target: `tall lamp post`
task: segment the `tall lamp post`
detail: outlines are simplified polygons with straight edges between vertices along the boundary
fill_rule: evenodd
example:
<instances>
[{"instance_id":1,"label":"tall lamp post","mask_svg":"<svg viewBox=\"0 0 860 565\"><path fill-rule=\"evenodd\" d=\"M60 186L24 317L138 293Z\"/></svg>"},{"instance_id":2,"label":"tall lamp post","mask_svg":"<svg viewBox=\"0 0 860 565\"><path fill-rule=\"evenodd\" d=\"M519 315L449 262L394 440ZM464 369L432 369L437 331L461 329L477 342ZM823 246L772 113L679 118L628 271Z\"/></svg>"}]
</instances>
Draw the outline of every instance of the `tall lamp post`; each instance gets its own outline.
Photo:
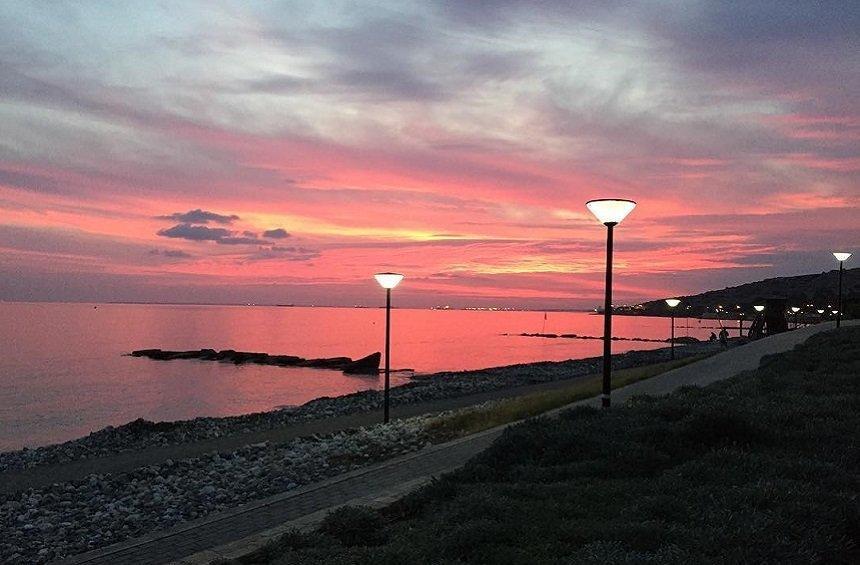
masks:
<instances>
[{"instance_id":1,"label":"tall lamp post","mask_svg":"<svg viewBox=\"0 0 860 565\"><path fill-rule=\"evenodd\" d=\"M844 267L844 262L851 257L852 253L848 252L833 252L833 254L839 263L838 290L838 299L836 317L836 328L840 327L841 318L843 310L842 287L842 283Z\"/></svg>"},{"instance_id":2,"label":"tall lamp post","mask_svg":"<svg viewBox=\"0 0 860 565\"><path fill-rule=\"evenodd\" d=\"M386 315L385 338L385 361L384 384L384 423L388 423L390 418L389 414L390 394L390 323L391 301L391 290L399 284L405 276L397 273L386 272L375 274L374 277L381 287L386 290Z\"/></svg>"},{"instance_id":3,"label":"tall lamp post","mask_svg":"<svg viewBox=\"0 0 860 565\"><path fill-rule=\"evenodd\" d=\"M674 345L675 335L674 312L675 312L674 308L680 304L680 300L676 298L665 299L666 304L670 309L671 326L670 343L670 359L673 360L675 359Z\"/></svg>"},{"instance_id":4,"label":"tall lamp post","mask_svg":"<svg viewBox=\"0 0 860 565\"><path fill-rule=\"evenodd\" d=\"M613 246L613 230L636 206L635 201L624 199L597 199L586 202L586 206L597 219L607 227L607 241L604 316L604 335L602 401L602 408L609 408L611 404L610 398L611 392L611 327L612 305L612 268Z\"/></svg>"},{"instance_id":5,"label":"tall lamp post","mask_svg":"<svg viewBox=\"0 0 860 565\"><path fill-rule=\"evenodd\" d=\"M800 311L800 307L794 306L790 308L792 309L791 310L794 315L794 324L796 330L798 327L798 312Z\"/></svg>"}]
</instances>

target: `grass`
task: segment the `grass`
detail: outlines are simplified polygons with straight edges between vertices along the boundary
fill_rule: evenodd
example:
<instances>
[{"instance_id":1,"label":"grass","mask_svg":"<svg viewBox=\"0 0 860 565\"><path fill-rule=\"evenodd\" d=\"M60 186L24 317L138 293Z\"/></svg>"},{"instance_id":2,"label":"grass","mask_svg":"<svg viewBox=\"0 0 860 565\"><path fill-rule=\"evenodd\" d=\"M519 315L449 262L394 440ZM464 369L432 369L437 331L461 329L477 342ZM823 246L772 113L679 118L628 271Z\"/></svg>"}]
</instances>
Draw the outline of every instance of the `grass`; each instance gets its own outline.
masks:
<instances>
[{"instance_id":1,"label":"grass","mask_svg":"<svg viewBox=\"0 0 860 565\"><path fill-rule=\"evenodd\" d=\"M848 328L817 335L794 351L766 358L758 369L703 388L687 387L665 397L643 397L608 411L585 407L564 411L558 419L535 418L511 427L488 449L461 468L381 510L363 507L342 509L329 515L318 532L290 532L263 550L241 559L240 563L307 564L559 564L683 564L692 563L845 564L859 562L860 531L860 328Z\"/></svg>"},{"instance_id":2,"label":"grass","mask_svg":"<svg viewBox=\"0 0 860 565\"><path fill-rule=\"evenodd\" d=\"M532 417L577 401L593 397L602 392L602 376L594 375L575 380L571 385L560 389L529 394L493 402L468 410L461 410L451 415L439 417L430 424L429 430L435 441L442 441L479 432L486 429ZM713 354L702 354L677 360L669 361L632 368L612 371L612 388L616 389L644 379L648 379L668 371L700 360Z\"/></svg>"}]
</instances>

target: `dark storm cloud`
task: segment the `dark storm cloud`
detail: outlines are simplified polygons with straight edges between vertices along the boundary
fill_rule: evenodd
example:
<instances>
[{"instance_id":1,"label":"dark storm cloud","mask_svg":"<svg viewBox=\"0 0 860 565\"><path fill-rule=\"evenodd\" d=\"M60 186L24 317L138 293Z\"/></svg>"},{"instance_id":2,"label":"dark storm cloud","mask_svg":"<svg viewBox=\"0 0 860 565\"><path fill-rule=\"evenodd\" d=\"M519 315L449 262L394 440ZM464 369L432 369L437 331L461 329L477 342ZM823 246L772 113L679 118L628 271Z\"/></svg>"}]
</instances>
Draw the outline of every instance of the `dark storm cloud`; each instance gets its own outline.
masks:
<instances>
[{"instance_id":1,"label":"dark storm cloud","mask_svg":"<svg viewBox=\"0 0 860 565\"><path fill-rule=\"evenodd\" d=\"M205 226L182 223L165 229L159 230L156 234L163 237L191 240L192 241L218 241L231 236L233 232L223 228L210 228Z\"/></svg>"},{"instance_id":2,"label":"dark storm cloud","mask_svg":"<svg viewBox=\"0 0 860 565\"><path fill-rule=\"evenodd\" d=\"M191 241L212 241L219 244L226 245L265 245L272 243L258 237L252 232L243 232L242 234L223 228L212 228L202 225L196 225L183 223L157 231L157 235L169 238L183 239Z\"/></svg>"},{"instance_id":3,"label":"dark storm cloud","mask_svg":"<svg viewBox=\"0 0 860 565\"><path fill-rule=\"evenodd\" d=\"M270 244L270 242L256 237L238 236L231 236L218 239L216 242L223 245L263 245Z\"/></svg>"},{"instance_id":4,"label":"dark storm cloud","mask_svg":"<svg viewBox=\"0 0 860 565\"><path fill-rule=\"evenodd\" d=\"M290 237L290 234L282 228L274 228L276 229L267 230L263 232L263 237L274 239L284 239Z\"/></svg>"},{"instance_id":5,"label":"dark storm cloud","mask_svg":"<svg viewBox=\"0 0 860 565\"><path fill-rule=\"evenodd\" d=\"M693 9L672 11L648 18L650 30L669 41L666 54L680 61L687 69L729 80L729 85L761 90L767 93L795 93L810 99L803 103L823 111L856 111L856 92L860 82L860 74L857 70L860 57L860 2L784 2L772 0L752 2L703 2Z\"/></svg>"},{"instance_id":6,"label":"dark storm cloud","mask_svg":"<svg viewBox=\"0 0 860 565\"><path fill-rule=\"evenodd\" d=\"M555 23L566 21L572 26L578 23L597 21L625 6L624 2L613 0L535 0L528 2L517 0L438 0L433 3L441 14L453 25L488 31L508 26L525 21L541 21Z\"/></svg>"},{"instance_id":7,"label":"dark storm cloud","mask_svg":"<svg viewBox=\"0 0 860 565\"><path fill-rule=\"evenodd\" d=\"M289 49L300 49L306 52L316 52L319 61L314 67L313 78L299 77L290 74L274 73L249 80L235 86L233 90L285 95L313 94L343 96L351 100L436 102L456 98L468 87L491 80L501 80L522 75L533 68L535 54L524 49L495 45L473 44L409 19L394 17L374 17L342 27L325 26L300 30L269 29L269 36Z\"/></svg>"},{"instance_id":8,"label":"dark storm cloud","mask_svg":"<svg viewBox=\"0 0 860 565\"><path fill-rule=\"evenodd\" d=\"M281 240L291 235L281 228L264 231L262 238L254 231L248 230L236 231L226 228L202 225L210 222L225 225L230 224L239 219L238 215L224 215L198 209L183 213L177 213L166 216L157 216L158 219L179 220L183 222L156 232L157 236L201 242L211 241L221 245L254 245L269 246L273 245L273 240Z\"/></svg>"},{"instance_id":9,"label":"dark storm cloud","mask_svg":"<svg viewBox=\"0 0 860 565\"><path fill-rule=\"evenodd\" d=\"M0 185L4 185L25 190L50 194L63 192L57 182L53 179L41 175L21 172L5 169L0 169Z\"/></svg>"},{"instance_id":10,"label":"dark storm cloud","mask_svg":"<svg viewBox=\"0 0 860 565\"><path fill-rule=\"evenodd\" d=\"M159 216L158 219L163 219L175 221L188 224L202 224L213 223L221 225L229 225L240 218L236 215L225 215L203 210L198 208L184 213L176 213L164 216Z\"/></svg>"}]
</instances>

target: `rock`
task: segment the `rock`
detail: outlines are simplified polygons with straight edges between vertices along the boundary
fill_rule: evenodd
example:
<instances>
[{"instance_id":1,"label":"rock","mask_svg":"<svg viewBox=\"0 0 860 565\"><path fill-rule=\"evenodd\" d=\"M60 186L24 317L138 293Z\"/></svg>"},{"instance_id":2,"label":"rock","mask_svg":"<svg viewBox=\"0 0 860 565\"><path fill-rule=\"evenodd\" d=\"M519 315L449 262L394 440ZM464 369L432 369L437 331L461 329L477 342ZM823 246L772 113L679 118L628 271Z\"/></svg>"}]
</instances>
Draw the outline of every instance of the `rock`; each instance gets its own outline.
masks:
<instances>
[{"instance_id":1,"label":"rock","mask_svg":"<svg viewBox=\"0 0 860 565\"><path fill-rule=\"evenodd\" d=\"M130 355L136 357L144 357L156 360L194 359L209 361L231 362L235 364L253 363L258 364L284 366L299 366L334 369L343 369L354 366L353 373L369 373L374 357L377 353L355 361L347 357L322 358L318 359L305 359L300 357L288 355L270 355L266 353L238 351L229 349L218 351L211 349L204 349L193 351L169 351L158 349L144 349L132 351ZM376 364L377 370L379 363L377 358Z\"/></svg>"},{"instance_id":2,"label":"rock","mask_svg":"<svg viewBox=\"0 0 860 565\"><path fill-rule=\"evenodd\" d=\"M300 357L288 355L270 355L269 360L270 364L282 366L295 366L299 364L303 359Z\"/></svg>"},{"instance_id":3,"label":"rock","mask_svg":"<svg viewBox=\"0 0 860 565\"><path fill-rule=\"evenodd\" d=\"M230 360L235 364L253 363L260 364L267 364L269 355L266 353L242 352L234 352Z\"/></svg>"},{"instance_id":4,"label":"rock","mask_svg":"<svg viewBox=\"0 0 860 565\"><path fill-rule=\"evenodd\" d=\"M343 368L343 372L347 374L361 374L376 375L379 373L379 369L381 358L381 352L376 352L367 356L349 363Z\"/></svg>"},{"instance_id":5,"label":"rock","mask_svg":"<svg viewBox=\"0 0 860 565\"><path fill-rule=\"evenodd\" d=\"M308 359L301 362L298 364L301 366L317 368L322 368L341 369L348 364L352 363L352 359L345 357L336 357L334 358L330 358Z\"/></svg>"},{"instance_id":6,"label":"rock","mask_svg":"<svg viewBox=\"0 0 860 565\"><path fill-rule=\"evenodd\" d=\"M674 338L674 342L677 343L688 344L699 343L702 341L692 336L681 336ZM666 340L668 342L672 340Z\"/></svg>"}]
</instances>

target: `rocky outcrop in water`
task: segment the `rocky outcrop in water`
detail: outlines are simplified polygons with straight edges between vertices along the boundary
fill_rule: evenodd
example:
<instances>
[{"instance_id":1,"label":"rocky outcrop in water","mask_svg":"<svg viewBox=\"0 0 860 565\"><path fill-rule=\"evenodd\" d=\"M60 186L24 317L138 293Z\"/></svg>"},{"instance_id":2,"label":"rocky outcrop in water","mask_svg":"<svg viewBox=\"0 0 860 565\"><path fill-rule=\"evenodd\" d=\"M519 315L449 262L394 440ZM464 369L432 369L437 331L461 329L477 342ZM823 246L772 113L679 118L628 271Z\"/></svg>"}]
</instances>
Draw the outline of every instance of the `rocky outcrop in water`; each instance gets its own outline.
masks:
<instances>
[{"instance_id":1,"label":"rocky outcrop in water","mask_svg":"<svg viewBox=\"0 0 860 565\"><path fill-rule=\"evenodd\" d=\"M249 363L287 367L306 367L339 370L351 374L362 374L377 375L382 354L378 352L356 360L346 357L306 359L297 356L285 355L272 355L265 353L224 350L205 349L185 351L173 351L157 349L134 350L130 355L136 357L144 357L155 360L164 360L191 359L239 364Z\"/></svg>"},{"instance_id":2,"label":"rocky outcrop in water","mask_svg":"<svg viewBox=\"0 0 860 565\"><path fill-rule=\"evenodd\" d=\"M534 337L555 339L558 338L573 339L596 340L603 340L603 336L595 336L572 334L537 333L521 333L519 334L515 334L521 337ZM615 341L626 341L649 342L663 342L668 340L653 339L637 337L630 338L613 336L610 340ZM504 335L513 335L511 334L501 334Z\"/></svg>"},{"instance_id":3,"label":"rocky outcrop in water","mask_svg":"<svg viewBox=\"0 0 860 565\"><path fill-rule=\"evenodd\" d=\"M381 359L381 352L375 352L365 357L352 362L343 368L343 372L349 374L377 374L379 371L379 367Z\"/></svg>"}]
</instances>

